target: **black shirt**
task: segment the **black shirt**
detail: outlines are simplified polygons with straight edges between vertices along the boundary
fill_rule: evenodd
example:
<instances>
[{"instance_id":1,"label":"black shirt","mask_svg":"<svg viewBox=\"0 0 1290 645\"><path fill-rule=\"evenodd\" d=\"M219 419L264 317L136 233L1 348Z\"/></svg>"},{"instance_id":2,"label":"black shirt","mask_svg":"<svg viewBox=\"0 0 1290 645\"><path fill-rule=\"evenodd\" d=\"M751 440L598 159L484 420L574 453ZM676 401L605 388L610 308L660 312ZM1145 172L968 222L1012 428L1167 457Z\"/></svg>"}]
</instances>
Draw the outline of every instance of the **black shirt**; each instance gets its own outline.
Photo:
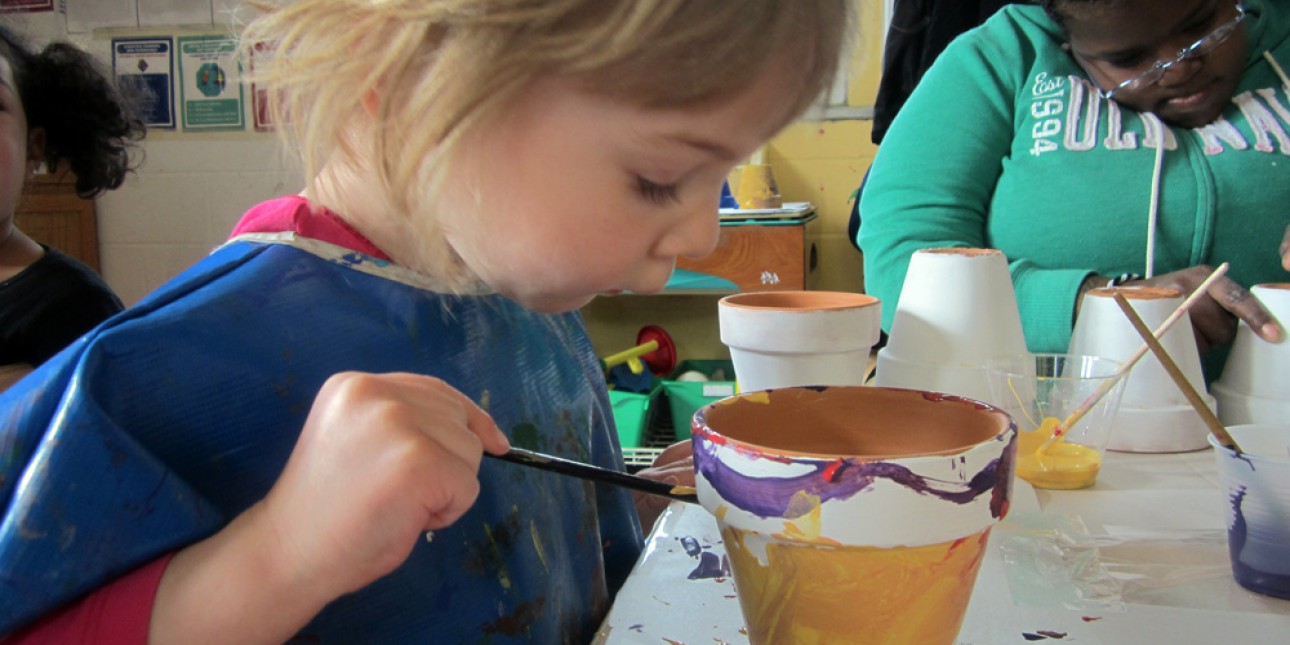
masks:
<instances>
[{"instance_id":1,"label":"black shirt","mask_svg":"<svg viewBox=\"0 0 1290 645\"><path fill-rule=\"evenodd\" d=\"M25 363L38 366L104 320L123 309L122 303L96 272L83 263L45 245L45 254L31 265L11 278L0 283L0 364Z\"/></svg>"}]
</instances>

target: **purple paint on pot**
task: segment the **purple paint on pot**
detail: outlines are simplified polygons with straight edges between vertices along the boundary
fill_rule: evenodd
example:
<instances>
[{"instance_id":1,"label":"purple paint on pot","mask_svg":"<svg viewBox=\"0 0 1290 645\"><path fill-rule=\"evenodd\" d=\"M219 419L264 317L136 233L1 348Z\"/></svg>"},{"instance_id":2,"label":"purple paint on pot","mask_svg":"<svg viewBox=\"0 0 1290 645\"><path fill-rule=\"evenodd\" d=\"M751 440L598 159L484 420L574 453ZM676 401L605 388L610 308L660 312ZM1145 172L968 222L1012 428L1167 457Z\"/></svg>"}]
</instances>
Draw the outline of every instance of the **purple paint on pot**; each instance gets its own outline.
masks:
<instances>
[{"instance_id":1,"label":"purple paint on pot","mask_svg":"<svg viewBox=\"0 0 1290 645\"><path fill-rule=\"evenodd\" d=\"M993 460L966 482L952 482L920 476L904 466L896 463L846 459L840 468L834 460L825 461L803 459L796 462L811 467L811 471L795 477L781 478L748 477L726 466L714 453L720 446L696 442L695 467L734 506L764 518L773 517L795 518L801 514L799 509L789 510L794 495L805 493L820 499L821 503L835 499L847 499L871 487L877 479L886 479L925 495L929 495L958 504L968 504L986 492L992 493L992 511L994 498L1006 497L1007 475L1011 468L1007 451L1002 459ZM834 469L830 477L823 476L828 469ZM1001 506L996 517L1006 510ZM995 490L1001 487L1005 490L1001 493Z\"/></svg>"}]
</instances>

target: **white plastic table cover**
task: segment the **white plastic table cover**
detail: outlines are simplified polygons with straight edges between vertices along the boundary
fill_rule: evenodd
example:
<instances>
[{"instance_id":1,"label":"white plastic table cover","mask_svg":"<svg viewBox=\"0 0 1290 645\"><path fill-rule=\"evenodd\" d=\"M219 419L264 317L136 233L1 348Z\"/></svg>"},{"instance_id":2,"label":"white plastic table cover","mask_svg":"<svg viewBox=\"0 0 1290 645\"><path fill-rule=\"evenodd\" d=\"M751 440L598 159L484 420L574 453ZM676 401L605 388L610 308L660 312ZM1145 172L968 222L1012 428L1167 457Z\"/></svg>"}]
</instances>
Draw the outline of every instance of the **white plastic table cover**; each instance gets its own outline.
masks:
<instances>
[{"instance_id":1,"label":"white plastic table cover","mask_svg":"<svg viewBox=\"0 0 1290 645\"><path fill-rule=\"evenodd\" d=\"M1175 454L1108 453L1095 486L1067 492L1037 489L1017 478L1010 515L993 530L957 644L964 645L1026 643L1100 645L1135 643L1290 643L1290 602L1247 591L1233 581L1227 551L1224 512L1214 455L1208 450ZM648 536L646 548L599 631L596 643L619 645L642 643L681 645L742 644L748 642L734 584L729 575L720 534L713 518L698 505L673 502Z\"/></svg>"}]
</instances>

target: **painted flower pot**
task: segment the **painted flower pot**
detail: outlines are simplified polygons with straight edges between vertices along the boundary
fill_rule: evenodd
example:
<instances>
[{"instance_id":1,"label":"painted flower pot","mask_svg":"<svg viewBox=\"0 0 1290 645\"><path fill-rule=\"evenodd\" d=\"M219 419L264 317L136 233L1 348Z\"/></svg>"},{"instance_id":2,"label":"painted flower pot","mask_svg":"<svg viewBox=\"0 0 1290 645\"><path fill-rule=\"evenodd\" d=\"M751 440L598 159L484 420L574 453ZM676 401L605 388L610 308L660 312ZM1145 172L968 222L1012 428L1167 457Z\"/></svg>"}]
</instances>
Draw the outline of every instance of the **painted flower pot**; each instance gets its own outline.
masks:
<instances>
[{"instance_id":1,"label":"painted flower pot","mask_svg":"<svg viewBox=\"0 0 1290 645\"><path fill-rule=\"evenodd\" d=\"M740 390L745 391L804 385L861 385L866 375L869 353L879 339L881 311L879 300L873 296L846 292L812 291L768 291L745 293L724 297L718 302L720 338L729 349Z\"/></svg>"},{"instance_id":2,"label":"painted flower pot","mask_svg":"<svg viewBox=\"0 0 1290 645\"><path fill-rule=\"evenodd\" d=\"M701 407L692 424L698 498L720 525L751 643L893 643L951 644L959 631L991 528L1007 513L1016 451L1016 427L1008 415L981 402L937 393L870 387L783 388L739 395Z\"/></svg>"}]
</instances>

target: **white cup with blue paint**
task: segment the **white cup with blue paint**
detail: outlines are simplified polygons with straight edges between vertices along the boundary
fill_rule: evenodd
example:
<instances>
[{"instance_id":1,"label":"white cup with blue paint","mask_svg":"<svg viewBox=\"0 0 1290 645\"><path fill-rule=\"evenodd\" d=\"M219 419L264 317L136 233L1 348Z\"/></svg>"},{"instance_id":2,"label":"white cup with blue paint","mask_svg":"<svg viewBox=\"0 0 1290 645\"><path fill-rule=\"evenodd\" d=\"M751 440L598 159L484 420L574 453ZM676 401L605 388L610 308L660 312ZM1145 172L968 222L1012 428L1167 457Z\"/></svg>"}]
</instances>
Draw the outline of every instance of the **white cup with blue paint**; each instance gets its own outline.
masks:
<instances>
[{"instance_id":1,"label":"white cup with blue paint","mask_svg":"<svg viewBox=\"0 0 1290 645\"><path fill-rule=\"evenodd\" d=\"M1229 550L1234 577L1241 586L1256 592L1290 600L1290 424L1249 424L1229 426L1227 430L1241 450L1240 454L1223 446L1211 435L1221 481L1228 532Z\"/></svg>"}]
</instances>

